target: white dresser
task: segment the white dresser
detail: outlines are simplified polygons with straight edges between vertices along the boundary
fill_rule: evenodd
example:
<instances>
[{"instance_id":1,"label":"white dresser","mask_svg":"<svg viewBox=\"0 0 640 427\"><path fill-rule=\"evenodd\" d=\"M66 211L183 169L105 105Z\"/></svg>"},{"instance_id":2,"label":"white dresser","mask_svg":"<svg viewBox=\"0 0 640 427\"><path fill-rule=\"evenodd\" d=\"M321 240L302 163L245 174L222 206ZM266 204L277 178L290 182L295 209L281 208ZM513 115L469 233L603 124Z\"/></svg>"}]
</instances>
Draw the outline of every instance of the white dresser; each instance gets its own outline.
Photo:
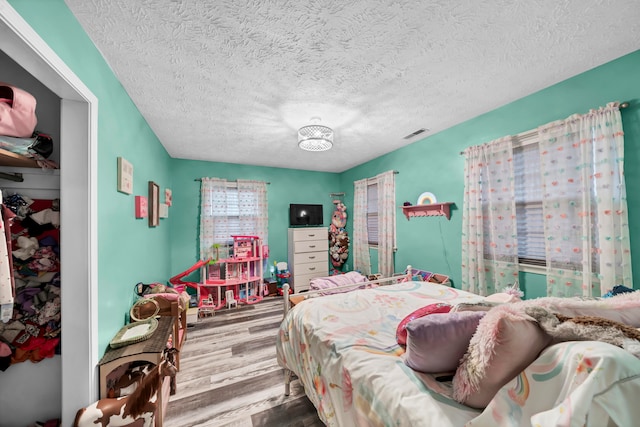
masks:
<instances>
[{"instance_id":1,"label":"white dresser","mask_svg":"<svg viewBox=\"0 0 640 427\"><path fill-rule=\"evenodd\" d=\"M298 292L309 290L309 282L312 278L328 276L328 267L329 263L328 252L328 231L327 227L305 227L301 228L288 228L288 262L291 275L290 281L292 284L294 292Z\"/></svg>"}]
</instances>

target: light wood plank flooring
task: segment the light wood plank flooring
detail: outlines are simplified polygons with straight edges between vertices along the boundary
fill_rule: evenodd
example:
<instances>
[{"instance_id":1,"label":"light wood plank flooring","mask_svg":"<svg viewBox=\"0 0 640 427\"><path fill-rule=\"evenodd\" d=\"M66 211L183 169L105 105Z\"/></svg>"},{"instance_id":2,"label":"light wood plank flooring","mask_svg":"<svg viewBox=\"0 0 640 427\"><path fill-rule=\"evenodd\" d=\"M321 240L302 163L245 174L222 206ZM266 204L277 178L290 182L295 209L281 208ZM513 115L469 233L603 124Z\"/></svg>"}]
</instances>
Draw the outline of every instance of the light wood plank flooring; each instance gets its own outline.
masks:
<instances>
[{"instance_id":1,"label":"light wood plank flooring","mask_svg":"<svg viewBox=\"0 0 640 427\"><path fill-rule=\"evenodd\" d=\"M284 373L276 360L275 343L278 327L282 319L282 297L269 297L259 303L228 309L224 308L216 312L215 316L198 320L195 326L189 327L186 341L181 351L180 370L177 375L177 393L170 398L164 424L168 427L225 426L231 427L286 426L297 427L302 426L319 427L324 425L320 420L314 407L306 397L298 379L292 382L290 396L284 397Z\"/></svg>"}]
</instances>

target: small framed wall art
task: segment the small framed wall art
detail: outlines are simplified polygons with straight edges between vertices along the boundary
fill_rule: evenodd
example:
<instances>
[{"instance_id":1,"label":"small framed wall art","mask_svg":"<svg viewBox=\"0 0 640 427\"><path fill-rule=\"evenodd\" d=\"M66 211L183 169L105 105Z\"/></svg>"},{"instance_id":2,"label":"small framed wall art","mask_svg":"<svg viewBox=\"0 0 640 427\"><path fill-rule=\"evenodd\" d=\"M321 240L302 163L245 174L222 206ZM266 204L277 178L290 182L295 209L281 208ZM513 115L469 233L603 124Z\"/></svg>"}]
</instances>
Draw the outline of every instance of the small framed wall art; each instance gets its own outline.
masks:
<instances>
[{"instance_id":1,"label":"small framed wall art","mask_svg":"<svg viewBox=\"0 0 640 427\"><path fill-rule=\"evenodd\" d=\"M135 218L139 219L142 218L146 218L148 214L147 196L135 196Z\"/></svg>"},{"instance_id":2,"label":"small framed wall art","mask_svg":"<svg viewBox=\"0 0 640 427\"><path fill-rule=\"evenodd\" d=\"M132 164L122 157L117 157L117 191L127 194L133 194L133 168Z\"/></svg>"},{"instance_id":3,"label":"small framed wall art","mask_svg":"<svg viewBox=\"0 0 640 427\"><path fill-rule=\"evenodd\" d=\"M160 188L155 182L149 181L148 189L149 193L149 212L148 216L149 220L149 227L155 227L159 225Z\"/></svg>"},{"instance_id":4,"label":"small framed wall art","mask_svg":"<svg viewBox=\"0 0 640 427\"><path fill-rule=\"evenodd\" d=\"M169 206L165 203L161 203L159 207L159 216L161 219L166 218L168 218Z\"/></svg>"},{"instance_id":5,"label":"small framed wall art","mask_svg":"<svg viewBox=\"0 0 640 427\"><path fill-rule=\"evenodd\" d=\"M165 190L165 204L170 207L171 205L172 207L172 193L171 189L167 188Z\"/></svg>"}]
</instances>

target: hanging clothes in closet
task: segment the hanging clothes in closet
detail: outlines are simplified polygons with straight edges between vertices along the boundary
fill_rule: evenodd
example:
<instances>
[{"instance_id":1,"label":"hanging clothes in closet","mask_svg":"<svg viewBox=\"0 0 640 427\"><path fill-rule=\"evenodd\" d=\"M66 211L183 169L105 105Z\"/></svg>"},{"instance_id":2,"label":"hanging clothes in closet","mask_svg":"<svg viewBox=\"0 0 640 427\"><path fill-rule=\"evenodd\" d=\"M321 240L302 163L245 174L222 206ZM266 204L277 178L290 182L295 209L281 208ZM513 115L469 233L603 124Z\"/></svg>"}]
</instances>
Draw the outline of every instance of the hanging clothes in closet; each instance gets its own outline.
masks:
<instances>
[{"instance_id":1,"label":"hanging clothes in closet","mask_svg":"<svg viewBox=\"0 0 640 427\"><path fill-rule=\"evenodd\" d=\"M17 363L29 360L36 362L59 353L60 333L60 272L59 249L60 223L59 200L34 200L20 194L14 194L3 198L3 205L9 212L6 216L15 215L10 227L10 242L7 246L7 252L11 257L14 286L14 300L12 318L8 323L0 323L0 340L11 347L11 363ZM2 256L2 246L0 242L0 256ZM0 270L0 280L4 279Z\"/></svg>"},{"instance_id":2,"label":"hanging clothes in closet","mask_svg":"<svg viewBox=\"0 0 640 427\"><path fill-rule=\"evenodd\" d=\"M14 216L11 211L5 212L5 208L3 204L0 212L2 215L2 221L0 221L0 227L2 230L0 234L4 238L0 238L0 321L6 323L10 320L12 316L15 293L15 286L13 276L13 269L11 251L10 226ZM0 201L3 195L0 190Z\"/></svg>"}]
</instances>

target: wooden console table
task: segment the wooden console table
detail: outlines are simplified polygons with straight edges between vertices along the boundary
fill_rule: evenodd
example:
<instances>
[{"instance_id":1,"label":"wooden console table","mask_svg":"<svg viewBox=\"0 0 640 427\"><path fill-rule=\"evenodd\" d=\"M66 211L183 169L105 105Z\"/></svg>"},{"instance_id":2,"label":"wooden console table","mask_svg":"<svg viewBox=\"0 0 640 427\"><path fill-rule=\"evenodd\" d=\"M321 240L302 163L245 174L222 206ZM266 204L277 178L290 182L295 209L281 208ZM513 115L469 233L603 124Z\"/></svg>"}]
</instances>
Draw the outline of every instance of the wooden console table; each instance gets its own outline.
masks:
<instances>
[{"instance_id":1,"label":"wooden console table","mask_svg":"<svg viewBox=\"0 0 640 427\"><path fill-rule=\"evenodd\" d=\"M164 356L163 351L166 349L168 340L172 333L174 325L174 318L169 316L162 316L158 321L158 326L151 337L143 341L117 348L108 348L99 363L100 398L107 398L107 376L115 369L121 365L126 363L138 361L145 361L158 365Z\"/></svg>"}]
</instances>

